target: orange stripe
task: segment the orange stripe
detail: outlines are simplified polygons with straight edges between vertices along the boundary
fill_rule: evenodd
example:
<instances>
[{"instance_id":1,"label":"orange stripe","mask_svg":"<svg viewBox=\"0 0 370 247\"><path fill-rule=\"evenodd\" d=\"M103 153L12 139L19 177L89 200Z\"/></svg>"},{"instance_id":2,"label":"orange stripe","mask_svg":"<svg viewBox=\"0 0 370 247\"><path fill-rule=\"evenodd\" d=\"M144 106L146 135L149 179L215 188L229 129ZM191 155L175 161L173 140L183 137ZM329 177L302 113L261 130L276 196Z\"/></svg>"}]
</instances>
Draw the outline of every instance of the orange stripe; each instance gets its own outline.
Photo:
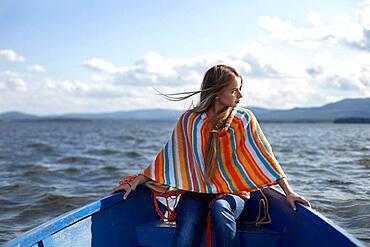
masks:
<instances>
[{"instance_id":1,"label":"orange stripe","mask_svg":"<svg viewBox=\"0 0 370 247\"><path fill-rule=\"evenodd\" d=\"M255 123L253 122L257 121L251 116L251 124L253 139L254 139L256 144L257 144L258 148L261 153L269 163L275 170L278 174L280 170L281 169L265 150L258 137L257 134L255 127Z\"/></svg>"},{"instance_id":2,"label":"orange stripe","mask_svg":"<svg viewBox=\"0 0 370 247\"><path fill-rule=\"evenodd\" d=\"M265 143L265 144L270 152L271 152L273 157L274 157L271 146L268 142L263 133L260 127L257 129L259 132L261 137ZM279 173L285 176L285 175L281 167L278 163L274 161L273 164L274 169ZM270 158L270 155L269 156Z\"/></svg>"},{"instance_id":3,"label":"orange stripe","mask_svg":"<svg viewBox=\"0 0 370 247\"><path fill-rule=\"evenodd\" d=\"M227 183L222 176L219 170L219 167L217 167L216 171L212 180L216 187L218 192L229 192L230 190L227 185Z\"/></svg>"},{"instance_id":4,"label":"orange stripe","mask_svg":"<svg viewBox=\"0 0 370 247\"><path fill-rule=\"evenodd\" d=\"M193 191L194 190L195 190L197 186L196 183L196 179L193 171L195 171L195 165L193 161L192 156L190 152L192 150L189 142L189 138L190 138L192 132L190 127L190 131L189 128L191 124L191 123L184 127L186 128L184 134L186 142L187 157L188 163L189 165L187 170L188 170L192 179L192 180L188 182L192 182ZM190 121L189 117L190 112L184 116L184 123L188 122ZM190 132L190 136L189 135Z\"/></svg>"},{"instance_id":5,"label":"orange stripe","mask_svg":"<svg viewBox=\"0 0 370 247\"><path fill-rule=\"evenodd\" d=\"M143 172L142 174L147 177L149 177L148 170L150 166L148 166Z\"/></svg>"},{"instance_id":6,"label":"orange stripe","mask_svg":"<svg viewBox=\"0 0 370 247\"><path fill-rule=\"evenodd\" d=\"M180 162L180 164L176 164L179 165L180 165L180 169L181 175L180 173L181 177L183 186L187 186L184 188L188 188L188 186L187 182L189 178L186 171L186 166L181 163L181 160L180 158L179 158ZM175 156L176 158L175 153L176 152L178 152L179 157L180 157L184 155L182 155L182 150L177 149L176 151L174 150L174 154L173 152L174 158ZM179 143L180 140L178 138L177 142ZM180 120L179 123L181 123ZM176 133L177 135L179 134L177 133ZM180 119L182 119L181 117Z\"/></svg>"},{"instance_id":7,"label":"orange stripe","mask_svg":"<svg viewBox=\"0 0 370 247\"><path fill-rule=\"evenodd\" d=\"M220 151L222 163L224 164L223 167L226 173L227 177L230 181L233 187L236 188L242 184L244 184L243 183L240 176L235 176L236 171L235 168L236 164L234 162L231 158L232 157L231 142L229 137L229 133L228 133L224 136L228 138L219 138L220 142Z\"/></svg>"},{"instance_id":8,"label":"orange stripe","mask_svg":"<svg viewBox=\"0 0 370 247\"><path fill-rule=\"evenodd\" d=\"M159 158L159 162L158 171L159 177L157 177L157 179L159 183L163 183L165 182L164 179L163 173L164 167L163 169L164 161L164 152L161 152L158 158Z\"/></svg>"},{"instance_id":9,"label":"orange stripe","mask_svg":"<svg viewBox=\"0 0 370 247\"><path fill-rule=\"evenodd\" d=\"M208 139L208 135L207 130L208 120L205 120L203 126L202 124L201 133L202 147L201 147L202 149L202 153L205 160L205 155L204 157L206 145Z\"/></svg>"},{"instance_id":10,"label":"orange stripe","mask_svg":"<svg viewBox=\"0 0 370 247\"><path fill-rule=\"evenodd\" d=\"M154 174L153 174L154 176L154 180L157 180L159 178L158 169L158 165L160 165L159 160L158 162L159 158L159 157L163 151L163 149L157 156L154 163L155 164L154 167Z\"/></svg>"},{"instance_id":11,"label":"orange stripe","mask_svg":"<svg viewBox=\"0 0 370 247\"><path fill-rule=\"evenodd\" d=\"M217 164L217 168L213 177L215 178L215 179L211 181L215 181L214 183L218 189L218 192L229 192L230 190L227 182L223 177L219 167L219 163L217 161L216 166ZM220 153L222 153L222 149L220 146ZM221 147L221 142L220 145Z\"/></svg>"},{"instance_id":12,"label":"orange stripe","mask_svg":"<svg viewBox=\"0 0 370 247\"><path fill-rule=\"evenodd\" d=\"M176 128L177 142L178 145L179 159L180 164L177 164L175 165L178 166L180 165L180 174L177 174L177 178L181 176L181 179L183 184L183 188L187 190L190 188L189 183L190 182L189 178L187 174L186 168L186 163L184 149L184 140L182 136L182 128L181 124L182 124L183 117L181 117L178 122L178 124Z\"/></svg>"},{"instance_id":13,"label":"orange stripe","mask_svg":"<svg viewBox=\"0 0 370 247\"><path fill-rule=\"evenodd\" d=\"M244 167L248 175L253 182L258 184L270 182L269 178L268 178L260 168L245 145L241 145L241 148L235 150L238 154L238 158L243 159L243 165L245 161L248 165L244 165ZM238 138L237 143L242 143L244 144L246 142L244 133L240 133L242 134L235 134L235 137ZM232 129L236 129L245 128L241 119L237 119L239 120L234 122L236 126L236 127ZM255 178L257 178L257 183L255 179Z\"/></svg>"},{"instance_id":14,"label":"orange stripe","mask_svg":"<svg viewBox=\"0 0 370 247\"><path fill-rule=\"evenodd\" d=\"M201 173L200 168L198 165L194 164L193 165L195 168L195 177L194 181L198 182L200 186L200 190L203 192L207 191L203 180L201 180L202 176ZM193 132L196 132L195 128L194 130L194 126L195 118L200 115L195 114L191 114L190 117L189 121L190 123L189 125L190 129L188 133L190 133L190 141L189 146L190 148L190 143L194 143L193 142ZM196 162L196 161L197 160L193 161Z\"/></svg>"},{"instance_id":15,"label":"orange stripe","mask_svg":"<svg viewBox=\"0 0 370 247\"><path fill-rule=\"evenodd\" d=\"M157 156L155 161L154 172L155 180L158 181L160 179L159 166L163 165L160 162L160 157L163 153L163 149Z\"/></svg>"}]
</instances>

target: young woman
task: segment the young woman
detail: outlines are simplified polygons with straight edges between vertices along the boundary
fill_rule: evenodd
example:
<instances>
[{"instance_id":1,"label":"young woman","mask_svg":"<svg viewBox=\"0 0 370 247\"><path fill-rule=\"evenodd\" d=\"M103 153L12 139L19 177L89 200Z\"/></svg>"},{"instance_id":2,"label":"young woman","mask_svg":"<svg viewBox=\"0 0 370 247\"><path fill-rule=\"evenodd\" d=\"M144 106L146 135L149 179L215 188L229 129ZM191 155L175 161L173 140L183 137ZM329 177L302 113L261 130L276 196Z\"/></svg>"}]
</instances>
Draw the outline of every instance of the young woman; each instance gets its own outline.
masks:
<instances>
[{"instance_id":1,"label":"young woman","mask_svg":"<svg viewBox=\"0 0 370 247\"><path fill-rule=\"evenodd\" d=\"M172 246L199 246L200 239L210 210L213 229L217 246L235 246L236 220L241 214L250 191L254 191L262 186L277 184L282 188L291 207L295 210L295 200L305 205L310 206L308 201L293 191L289 185L283 171L273 155L271 147L264 136L257 121L251 111L237 106L242 96L241 91L243 83L243 79L240 73L230 66L220 64L209 69L206 73L199 91L185 93L164 95L171 100L183 100L200 92L200 101L198 105L186 112L180 117L171 137L157 156L154 162L132 181L114 188L112 192L125 191L124 199L140 184L146 183L149 187L153 187L162 185L167 188L173 187L183 192L176 208L176 219L177 227Z\"/></svg>"}]
</instances>

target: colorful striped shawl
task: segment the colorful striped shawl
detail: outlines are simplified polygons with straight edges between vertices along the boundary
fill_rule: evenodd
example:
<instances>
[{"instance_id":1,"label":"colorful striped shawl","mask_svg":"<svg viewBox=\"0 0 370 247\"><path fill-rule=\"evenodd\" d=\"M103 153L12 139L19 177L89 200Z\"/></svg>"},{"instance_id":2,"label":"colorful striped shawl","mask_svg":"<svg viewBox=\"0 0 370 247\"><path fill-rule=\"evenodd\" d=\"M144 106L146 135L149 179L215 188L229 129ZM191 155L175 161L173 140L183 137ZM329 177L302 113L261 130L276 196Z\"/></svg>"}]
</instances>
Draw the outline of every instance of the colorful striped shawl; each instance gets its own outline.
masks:
<instances>
[{"instance_id":1,"label":"colorful striped shawl","mask_svg":"<svg viewBox=\"0 0 370 247\"><path fill-rule=\"evenodd\" d=\"M173 187L180 190L208 193L231 193L248 192L253 191L264 185L271 185L276 184L278 179L285 177L285 175L274 155L270 145L266 139L255 117L251 111L240 107L235 107L227 119L224 128L219 132L220 152L220 156L218 160L217 168L211 183L206 183L204 179L204 156L207 134L207 122L209 121L206 113L196 113L189 111L185 112L179 119L175 128L170 138L156 157L155 161L142 172L143 175L153 180L146 185L157 191L165 192L168 188Z\"/></svg>"}]
</instances>

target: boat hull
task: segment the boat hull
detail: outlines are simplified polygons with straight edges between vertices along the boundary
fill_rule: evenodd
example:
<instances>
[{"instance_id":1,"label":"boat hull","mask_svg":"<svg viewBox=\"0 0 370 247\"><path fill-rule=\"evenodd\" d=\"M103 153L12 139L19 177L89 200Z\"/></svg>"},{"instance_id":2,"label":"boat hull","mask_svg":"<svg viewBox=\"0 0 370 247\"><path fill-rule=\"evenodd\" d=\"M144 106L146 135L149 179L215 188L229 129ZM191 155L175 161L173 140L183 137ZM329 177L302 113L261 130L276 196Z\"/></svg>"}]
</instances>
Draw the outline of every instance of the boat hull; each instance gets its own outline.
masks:
<instances>
[{"instance_id":1,"label":"boat hull","mask_svg":"<svg viewBox=\"0 0 370 247\"><path fill-rule=\"evenodd\" d=\"M152 195L149 189L144 186L139 186L135 191L131 193L127 200L122 199L122 193L114 194L58 217L28 232L16 239L6 244L6 246L140 246L170 246L176 225L172 223L161 222L153 205ZM297 203L297 211L293 211L282 194L271 188L266 188L264 191L269 201L272 223L259 228L242 223L248 221L253 221L257 216L260 194L256 192L251 193L251 199L246 203L247 208L238 221L238 237L240 246L276 246L280 247L287 246L364 246L360 242L342 229L320 214L311 209ZM205 246L204 233L202 245Z\"/></svg>"}]
</instances>

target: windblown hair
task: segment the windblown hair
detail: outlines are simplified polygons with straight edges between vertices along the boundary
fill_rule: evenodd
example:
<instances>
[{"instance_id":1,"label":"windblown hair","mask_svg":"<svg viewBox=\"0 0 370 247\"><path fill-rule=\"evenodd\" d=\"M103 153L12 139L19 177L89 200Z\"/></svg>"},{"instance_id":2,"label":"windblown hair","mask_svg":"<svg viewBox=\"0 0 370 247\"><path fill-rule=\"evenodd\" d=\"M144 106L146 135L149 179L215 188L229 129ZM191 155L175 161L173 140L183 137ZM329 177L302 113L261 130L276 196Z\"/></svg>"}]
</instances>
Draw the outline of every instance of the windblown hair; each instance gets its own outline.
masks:
<instances>
[{"instance_id":1,"label":"windblown hair","mask_svg":"<svg viewBox=\"0 0 370 247\"><path fill-rule=\"evenodd\" d=\"M167 99L173 101L179 101L184 100L199 93L200 93L200 100L198 104L190 110L193 112L203 113L210 109L210 107L215 103L215 99L219 92L229 85L231 81L237 77L241 79L241 83L243 83L243 79L240 73L235 69L227 65L219 64L209 69L205 74L199 91L184 92L168 94L159 93ZM219 142L218 133L222 128L228 116L229 110L230 109L226 108L214 118L209 118L208 130L208 134L205 152L205 181L211 181L217 167L217 158L219 154Z\"/></svg>"}]
</instances>

